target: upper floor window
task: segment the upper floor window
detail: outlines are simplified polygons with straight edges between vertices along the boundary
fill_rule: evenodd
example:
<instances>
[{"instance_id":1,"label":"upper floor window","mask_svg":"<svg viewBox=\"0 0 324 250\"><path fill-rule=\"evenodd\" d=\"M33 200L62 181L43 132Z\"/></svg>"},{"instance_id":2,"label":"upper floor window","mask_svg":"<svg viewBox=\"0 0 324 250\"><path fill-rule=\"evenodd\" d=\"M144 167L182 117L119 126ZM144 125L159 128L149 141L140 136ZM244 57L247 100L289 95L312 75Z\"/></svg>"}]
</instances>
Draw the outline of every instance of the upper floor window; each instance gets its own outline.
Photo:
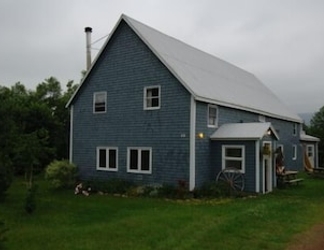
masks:
<instances>
[{"instance_id":1,"label":"upper floor window","mask_svg":"<svg viewBox=\"0 0 324 250\"><path fill-rule=\"evenodd\" d=\"M298 127L296 123L294 123L293 126L293 135L296 136L297 134L297 127Z\"/></svg>"},{"instance_id":2,"label":"upper floor window","mask_svg":"<svg viewBox=\"0 0 324 250\"><path fill-rule=\"evenodd\" d=\"M97 170L104 170L117 171L118 169L118 149L114 147L98 147L97 150Z\"/></svg>"},{"instance_id":3,"label":"upper floor window","mask_svg":"<svg viewBox=\"0 0 324 250\"><path fill-rule=\"evenodd\" d=\"M223 145L222 148L222 169L230 169L237 170L240 172L244 173L245 171L245 147L242 145Z\"/></svg>"},{"instance_id":4,"label":"upper floor window","mask_svg":"<svg viewBox=\"0 0 324 250\"><path fill-rule=\"evenodd\" d=\"M217 127L218 125L218 110L217 106L212 105L208 105L208 126L211 127Z\"/></svg>"},{"instance_id":5,"label":"upper floor window","mask_svg":"<svg viewBox=\"0 0 324 250\"><path fill-rule=\"evenodd\" d=\"M152 171L152 152L151 148L128 148L128 162L127 166L128 172L141 173L146 173L150 174Z\"/></svg>"},{"instance_id":6,"label":"upper floor window","mask_svg":"<svg viewBox=\"0 0 324 250\"><path fill-rule=\"evenodd\" d=\"M153 109L159 109L160 107L161 99L160 92L160 86L151 86L149 87L145 87L144 90L144 109L148 110Z\"/></svg>"},{"instance_id":7,"label":"upper floor window","mask_svg":"<svg viewBox=\"0 0 324 250\"><path fill-rule=\"evenodd\" d=\"M106 111L107 97L107 93L105 92L95 92L93 96L93 112L96 113L105 113Z\"/></svg>"}]
</instances>

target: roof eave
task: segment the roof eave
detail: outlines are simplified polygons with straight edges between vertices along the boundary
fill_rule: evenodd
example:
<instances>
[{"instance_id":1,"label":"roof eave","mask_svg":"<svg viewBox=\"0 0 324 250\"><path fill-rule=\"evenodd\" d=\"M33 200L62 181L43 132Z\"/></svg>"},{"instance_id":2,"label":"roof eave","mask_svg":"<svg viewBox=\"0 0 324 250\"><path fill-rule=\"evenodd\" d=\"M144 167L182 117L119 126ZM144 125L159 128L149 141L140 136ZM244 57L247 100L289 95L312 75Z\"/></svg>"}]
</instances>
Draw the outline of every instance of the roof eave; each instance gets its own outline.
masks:
<instances>
[{"instance_id":1,"label":"roof eave","mask_svg":"<svg viewBox=\"0 0 324 250\"><path fill-rule=\"evenodd\" d=\"M216 104L217 105L228 107L242 110L255 113L266 116L279 119L298 123L302 124L304 122L300 119L294 118L292 117L282 116L261 110L255 109L248 107L239 105L232 103L225 102L217 100L210 99L203 97L197 96L194 98L198 101L199 101Z\"/></svg>"},{"instance_id":2,"label":"roof eave","mask_svg":"<svg viewBox=\"0 0 324 250\"><path fill-rule=\"evenodd\" d=\"M209 138L213 141L224 141L222 140L227 141L256 141L261 139L262 138L254 137L237 137L239 138L226 137L222 138L221 137L217 138Z\"/></svg>"}]
</instances>

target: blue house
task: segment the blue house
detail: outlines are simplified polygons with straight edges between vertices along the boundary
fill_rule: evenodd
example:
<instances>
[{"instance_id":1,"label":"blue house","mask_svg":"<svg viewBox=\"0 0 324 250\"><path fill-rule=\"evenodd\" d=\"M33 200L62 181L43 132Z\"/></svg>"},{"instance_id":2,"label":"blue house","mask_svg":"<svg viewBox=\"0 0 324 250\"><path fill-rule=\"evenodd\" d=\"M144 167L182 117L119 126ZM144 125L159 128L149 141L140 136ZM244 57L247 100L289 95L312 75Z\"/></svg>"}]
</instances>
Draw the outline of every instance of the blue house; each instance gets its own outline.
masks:
<instances>
[{"instance_id":1,"label":"blue house","mask_svg":"<svg viewBox=\"0 0 324 250\"><path fill-rule=\"evenodd\" d=\"M81 179L125 179L140 184L168 184L177 185L179 180L184 181L191 190L209 181L215 180L219 172L228 167L243 175L245 183L244 190L249 192L264 193L272 191L276 184L275 166L275 148L282 147L285 157L286 168L297 170L303 169L303 148L301 142L302 121L299 116L290 111L275 95L252 74L211 55L201 51L141 23L125 15L122 15L76 92L67 104L71 112L70 160L77 165Z\"/></svg>"}]
</instances>

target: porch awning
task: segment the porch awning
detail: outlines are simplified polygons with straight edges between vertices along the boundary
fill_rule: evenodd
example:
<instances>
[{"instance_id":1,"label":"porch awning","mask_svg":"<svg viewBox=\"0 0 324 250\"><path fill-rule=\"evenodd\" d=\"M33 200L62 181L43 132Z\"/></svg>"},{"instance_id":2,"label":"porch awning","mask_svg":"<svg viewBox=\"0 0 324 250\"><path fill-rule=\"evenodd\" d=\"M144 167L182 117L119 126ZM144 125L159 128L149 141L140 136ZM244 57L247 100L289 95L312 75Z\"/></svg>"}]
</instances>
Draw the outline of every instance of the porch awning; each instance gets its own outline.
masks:
<instances>
[{"instance_id":1,"label":"porch awning","mask_svg":"<svg viewBox=\"0 0 324 250\"><path fill-rule=\"evenodd\" d=\"M303 141L314 142L318 142L321 140L318 138L313 136L307 135L303 130L300 135L300 140Z\"/></svg>"},{"instance_id":2,"label":"porch awning","mask_svg":"<svg viewBox=\"0 0 324 250\"><path fill-rule=\"evenodd\" d=\"M255 123L237 123L225 124L218 128L210 137L211 140L257 140L261 139L266 135L273 135L279 141L279 137L275 130L271 124L271 123L267 122L265 123L257 122Z\"/></svg>"}]
</instances>

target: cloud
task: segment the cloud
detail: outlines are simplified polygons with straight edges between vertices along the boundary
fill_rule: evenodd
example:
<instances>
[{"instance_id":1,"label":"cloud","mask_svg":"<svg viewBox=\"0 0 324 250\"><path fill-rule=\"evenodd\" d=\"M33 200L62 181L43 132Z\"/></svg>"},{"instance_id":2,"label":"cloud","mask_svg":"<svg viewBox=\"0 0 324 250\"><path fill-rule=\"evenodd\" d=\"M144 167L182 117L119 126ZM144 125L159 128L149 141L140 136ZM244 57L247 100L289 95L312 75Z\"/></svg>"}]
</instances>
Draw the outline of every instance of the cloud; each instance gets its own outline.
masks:
<instances>
[{"instance_id":1,"label":"cloud","mask_svg":"<svg viewBox=\"0 0 324 250\"><path fill-rule=\"evenodd\" d=\"M94 41L107 35L112 29L122 13L126 14L163 32L229 62L254 74L293 109L297 112L315 111L324 105L320 93L324 93L324 75L322 67L324 60L324 14L324 1L318 0L270 0L225 0L176 0L117 0L103 1L71 0L67 1L25 0L18 1L4 0L0 2L0 29L2 33L0 41L0 84L8 86L20 81L29 88L34 89L38 83L51 76L55 76L64 84L70 79L78 81L85 66L85 38L84 27L89 26L93 27L92 40ZM94 48L100 48L104 40L93 45ZM99 51L94 49L93 56Z\"/></svg>"}]
</instances>

